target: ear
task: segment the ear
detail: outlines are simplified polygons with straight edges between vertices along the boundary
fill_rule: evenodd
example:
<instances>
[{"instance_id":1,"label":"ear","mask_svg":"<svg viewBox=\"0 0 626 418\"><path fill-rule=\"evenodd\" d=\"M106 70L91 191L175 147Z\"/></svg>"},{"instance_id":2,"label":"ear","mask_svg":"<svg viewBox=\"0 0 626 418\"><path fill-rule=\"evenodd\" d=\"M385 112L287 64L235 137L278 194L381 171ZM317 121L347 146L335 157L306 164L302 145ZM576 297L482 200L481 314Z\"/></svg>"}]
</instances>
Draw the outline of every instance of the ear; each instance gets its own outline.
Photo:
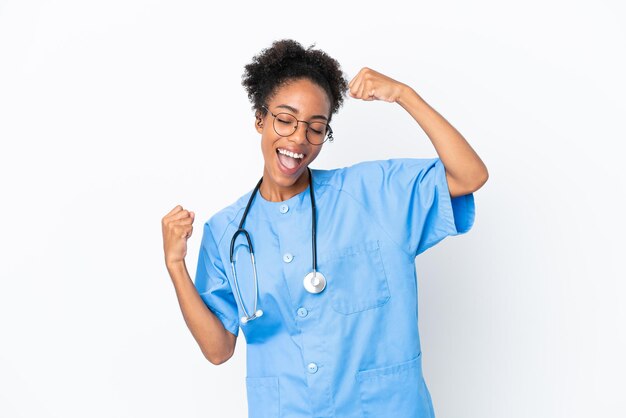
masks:
<instances>
[{"instance_id":1,"label":"ear","mask_svg":"<svg viewBox=\"0 0 626 418\"><path fill-rule=\"evenodd\" d=\"M261 118L261 114L258 110L255 115L255 119L254 126L258 133L262 133L263 131L263 119Z\"/></svg>"}]
</instances>

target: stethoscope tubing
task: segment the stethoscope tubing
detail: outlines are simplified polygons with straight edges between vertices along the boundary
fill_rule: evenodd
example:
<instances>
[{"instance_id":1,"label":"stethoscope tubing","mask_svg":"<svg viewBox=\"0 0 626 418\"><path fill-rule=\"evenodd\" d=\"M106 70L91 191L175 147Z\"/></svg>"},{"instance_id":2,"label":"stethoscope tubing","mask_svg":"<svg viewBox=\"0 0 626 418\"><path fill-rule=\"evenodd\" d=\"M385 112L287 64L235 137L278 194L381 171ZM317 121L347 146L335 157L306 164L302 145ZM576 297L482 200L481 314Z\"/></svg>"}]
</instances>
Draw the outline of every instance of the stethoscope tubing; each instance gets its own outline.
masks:
<instances>
[{"instance_id":1,"label":"stethoscope tubing","mask_svg":"<svg viewBox=\"0 0 626 418\"><path fill-rule=\"evenodd\" d=\"M243 227L243 226L252 203L262 183L263 177L260 178L254 189L251 196L248 201L237 230L232 237L230 245L230 261L235 288L240 305L246 317L242 317L243 322L247 322L263 314L262 310L257 310L258 294L258 279L253 247L250 235ZM244 306L240 291L233 257L235 241L239 234L244 234L250 251L251 263L253 267L254 285L254 292L255 296L254 303L254 314L250 316ZM310 196L312 212L312 260L313 274L315 275L317 271L316 242L316 210L313 183L311 170L308 166L309 178Z\"/></svg>"}]
</instances>

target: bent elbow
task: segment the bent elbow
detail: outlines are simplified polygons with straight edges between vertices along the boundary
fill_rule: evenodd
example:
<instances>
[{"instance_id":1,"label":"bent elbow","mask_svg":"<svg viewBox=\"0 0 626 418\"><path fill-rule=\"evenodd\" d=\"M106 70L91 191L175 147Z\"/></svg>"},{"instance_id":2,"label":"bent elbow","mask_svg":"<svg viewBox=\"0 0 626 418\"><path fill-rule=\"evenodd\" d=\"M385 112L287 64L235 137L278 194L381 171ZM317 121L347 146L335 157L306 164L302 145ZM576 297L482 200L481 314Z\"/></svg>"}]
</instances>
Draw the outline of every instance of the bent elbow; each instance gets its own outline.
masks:
<instances>
[{"instance_id":1,"label":"bent elbow","mask_svg":"<svg viewBox=\"0 0 626 418\"><path fill-rule=\"evenodd\" d=\"M483 186L487 181L489 178L489 174L486 168L481 179L478 184L477 190Z\"/></svg>"},{"instance_id":2,"label":"bent elbow","mask_svg":"<svg viewBox=\"0 0 626 418\"><path fill-rule=\"evenodd\" d=\"M224 363L230 359L233 356L234 352L230 352L226 354L218 354L204 353L205 358L212 364L215 365L220 365Z\"/></svg>"},{"instance_id":3,"label":"bent elbow","mask_svg":"<svg viewBox=\"0 0 626 418\"><path fill-rule=\"evenodd\" d=\"M487 181L489 177L489 174L485 166L484 171L482 171L480 175L477 175L475 181L470 185L468 185L468 193L472 193L480 189Z\"/></svg>"},{"instance_id":4,"label":"bent elbow","mask_svg":"<svg viewBox=\"0 0 626 418\"><path fill-rule=\"evenodd\" d=\"M223 357L225 358L217 359L212 359L210 358L208 359L210 363L211 363L214 365L220 365L226 362L229 358L230 357Z\"/></svg>"}]
</instances>

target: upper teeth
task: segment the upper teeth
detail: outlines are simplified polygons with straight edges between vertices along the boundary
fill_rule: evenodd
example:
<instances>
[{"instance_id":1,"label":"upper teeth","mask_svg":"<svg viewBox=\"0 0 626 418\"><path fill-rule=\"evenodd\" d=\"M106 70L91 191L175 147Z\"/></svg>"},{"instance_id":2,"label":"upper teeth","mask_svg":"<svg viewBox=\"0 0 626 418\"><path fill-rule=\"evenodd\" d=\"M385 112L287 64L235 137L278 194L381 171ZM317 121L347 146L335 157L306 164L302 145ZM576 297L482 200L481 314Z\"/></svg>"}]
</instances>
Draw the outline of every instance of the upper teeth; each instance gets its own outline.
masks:
<instances>
[{"instance_id":1,"label":"upper teeth","mask_svg":"<svg viewBox=\"0 0 626 418\"><path fill-rule=\"evenodd\" d=\"M280 153L289 156L293 158L303 158L304 156L304 154L300 154L291 152L292 151L284 150L279 148L278 151Z\"/></svg>"}]
</instances>

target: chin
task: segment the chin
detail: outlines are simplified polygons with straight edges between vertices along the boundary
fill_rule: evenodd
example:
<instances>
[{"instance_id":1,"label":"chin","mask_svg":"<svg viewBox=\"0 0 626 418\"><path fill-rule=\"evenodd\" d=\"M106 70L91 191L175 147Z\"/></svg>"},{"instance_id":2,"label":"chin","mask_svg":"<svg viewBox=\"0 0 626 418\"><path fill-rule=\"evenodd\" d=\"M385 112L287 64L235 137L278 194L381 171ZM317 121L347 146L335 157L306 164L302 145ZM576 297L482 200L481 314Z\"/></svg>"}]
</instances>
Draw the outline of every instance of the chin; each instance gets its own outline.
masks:
<instances>
[{"instance_id":1,"label":"chin","mask_svg":"<svg viewBox=\"0 0 626 418\"><path fill-rule=\"evenodd\" d=\"M286 187L293 186L298 180L307 170L307 166L305 165L300 167L298 172L297 172L292 175L288 175L279 171L278 173L274 173L273 179L275 183L281 185L279 186Z\"/></svg>"}]
</instances>

